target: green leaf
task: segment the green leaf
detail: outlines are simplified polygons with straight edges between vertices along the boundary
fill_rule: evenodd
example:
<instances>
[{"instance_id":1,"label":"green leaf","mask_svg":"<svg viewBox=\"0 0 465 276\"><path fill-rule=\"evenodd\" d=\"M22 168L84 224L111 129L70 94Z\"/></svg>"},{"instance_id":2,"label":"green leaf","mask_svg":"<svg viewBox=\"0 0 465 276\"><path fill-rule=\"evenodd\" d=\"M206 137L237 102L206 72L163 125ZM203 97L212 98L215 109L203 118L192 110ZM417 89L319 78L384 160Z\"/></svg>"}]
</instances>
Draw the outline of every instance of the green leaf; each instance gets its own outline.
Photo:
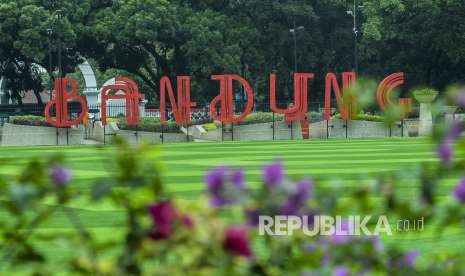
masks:
<instances>
[{"instance_id":1,"label":"green leaf","mask_svg":"<svg viewBox=\"0 0 465 276\"><path fill-rule=\"evenodd\" d=\"M91 190L91 198L96 201L100 200L101 199L107 195L110 192L114 185L109 181L101 181L92 185Z\"/></svg>"}]
</instances>

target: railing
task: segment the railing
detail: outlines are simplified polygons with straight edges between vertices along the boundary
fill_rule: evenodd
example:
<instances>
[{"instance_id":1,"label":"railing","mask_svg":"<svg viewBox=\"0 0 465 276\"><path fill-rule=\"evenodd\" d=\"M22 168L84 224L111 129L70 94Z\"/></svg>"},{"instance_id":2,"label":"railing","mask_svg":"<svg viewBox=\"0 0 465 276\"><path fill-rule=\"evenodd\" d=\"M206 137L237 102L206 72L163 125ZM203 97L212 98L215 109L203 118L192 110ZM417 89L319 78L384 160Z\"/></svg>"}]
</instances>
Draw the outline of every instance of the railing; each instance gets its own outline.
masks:
<instances>
[{"instance_id":1,"label":"railing","mask_svg":"<svg viewBox=\"0 0 465 276\"><path fill-rule=\"evenodd\" d=\"M283 115L272 112L269 103L255 103L251 113L244 122L237 124L225 124L217 122L209 126L215 129L204 135L206 140L225 141L237 140L250 138L254 139L265 138L270 140L285 139L294 139L301 138L302 131L300 122L286 122ZM338 120L324 121L323 117L324 109L324 102L308 102L308 119L311 126L310 131L311 137L315 137L316 132L320 132L317 137L324 138L338 137L343 138L359 137L363 123L359 121L348 121ZM33 115L44 116L45 105L36 105L27 104L23 105L0 105L0 126L9 121L9 116L24 115ZM201 125L214 122L208 102L191 109L191 117L192 125ZM126 113L126 107L124 103L107 103L107 118L124 118ZM384 133L378 129L377 136L408 136L404 121L394 125ZM140 108L141 118L152 118L159 119L161 114L158 104L148 104ZM101 120L101 105L92 105L88 107L91 123ZM68 107L70 118L76 117L82 110L79 104L70 102ZM245 108L246 103L237 101L234 105L236 117L240 115ZM167 112L167 121L174 121L173 111L168 107ZM290 107L292 103L277 103L280 108ZM330 113L335 114L337 109L334 103ZM193 134L188 132L196 129L188 129L187 137ZM213 132L221 134L213 138ZM54 111L52 107L50 115L54 116ZM372 125L376 124L366 123Z\"/></svg>"}]
</instances>

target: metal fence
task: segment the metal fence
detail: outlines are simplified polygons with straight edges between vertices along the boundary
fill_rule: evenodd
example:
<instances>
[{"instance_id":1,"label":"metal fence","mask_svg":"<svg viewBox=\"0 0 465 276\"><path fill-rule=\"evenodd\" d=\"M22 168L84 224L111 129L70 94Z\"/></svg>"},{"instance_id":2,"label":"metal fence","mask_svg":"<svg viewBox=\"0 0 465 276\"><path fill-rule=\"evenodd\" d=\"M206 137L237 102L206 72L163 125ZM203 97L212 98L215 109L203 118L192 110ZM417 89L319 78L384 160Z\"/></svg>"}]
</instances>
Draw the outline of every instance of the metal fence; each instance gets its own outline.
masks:
<instances>
[{"instance_id":1,"label":"metal fence","mask_svg":"<svg viewBox=\"0 0 465 276\"><path fill-rule=\"evenodd\" d=\"M124 118L126 114L126 105L122 104L113 104L111 105L107 105L107 115L106 113L107 118ZM147 105L140 109L140 116L143 118L156 118L160 119L161 115L159 106L151 105ZM201 107L199 108L191 108L191 120L195 121L200 120L204 120L211 119L209 108L205 107ZM101 105L99 104L97 105L90 105L88 109L89 114L97 120L101 120ZM170 108L167 108L167 120L174 120L174 115Z\"/></svg>"},{"instance_id":2,"label":"metal fence","mask_svg":"<svg viewBox=\"0 0 465 276\"><path fill-rule=\"evenodd\" d=\"M192 124L176 127L172 110L168 107L167 114L168 124L161 125L157 122L161 115L159 104L148 104L139 108L143 123L145 118L151 118L156 119L147 121L153 125L144 129L143 125L128 130L136 141L141 140L143 135L147 135L156 143L163 143L172 139L178 141L189 141L196 139L210 141L275 140L302 139L304 126L299 122L289 122L284 115L271 112L270 103L255 103L251 113L243 122L236 124L228 124L215 121L212 117L209 104L200 104L196 107L191 109L191 118ZM378 137L403 136L409 136L408 123L402 121L395 124L386 129L382 129L374 123L363 123L359 121L347 121L334 119L326 122L323 117L324 109L324 102L309 102L307 116L311 127L308 127L311 137L328 138L349 138L370 137L374 135ZM45 105L36 105L26 104L24 105L0 105L0 125L6 124L11 116L22 115L33 115L44 116ZM107 108L107 118L124 119L126 112L125 104L108 103ZM95 127L95 122L101 121L101 105L90 105L88 109L91 125ZM70 119L76 117L82 110L79 104L70 102L69 105ZM246 103L236 101L234 105L236 117L243 113ZM278 103L279 108L286 108L293 104L292 103ZM336 104L332 103L331 115L337 112ZM206 131L202 132L194 125L202 125ZM375 124L377 128L375 133L368 132ZM90 132L86 131L86 137L91 137ZM52 117L55 111L51 108ZM143 134L149 131L153 134Z\"/></svg>"}]
</instances>

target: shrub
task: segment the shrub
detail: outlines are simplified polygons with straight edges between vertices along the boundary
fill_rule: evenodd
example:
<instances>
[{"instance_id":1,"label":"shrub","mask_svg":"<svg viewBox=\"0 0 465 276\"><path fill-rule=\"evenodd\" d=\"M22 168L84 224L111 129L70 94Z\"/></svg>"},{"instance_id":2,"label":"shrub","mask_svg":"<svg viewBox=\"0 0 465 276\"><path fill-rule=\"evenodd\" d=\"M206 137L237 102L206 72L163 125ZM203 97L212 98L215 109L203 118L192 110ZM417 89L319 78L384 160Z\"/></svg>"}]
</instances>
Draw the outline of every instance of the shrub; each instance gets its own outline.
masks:
<instances>
[{"instance_id":1,"label":"shrub","mask_svg":"<svg viewBox=\"0 0 465 276\"><path fill-rule=\"evenodd\" d=\"M273 112L256 112L249 114L244 120L237 124L240 125L246 125L251 124L266 123L273 122ZM284 119L284 115L280 114L274 113L274 121L281 121Z\"/></svg>"},{"instance_id":2,"label":"shrub","mask_svg":"<svg viewBox=\"0 0 465 276\"><path fill-rule=\"evenodd\" d=\"M323 117L323 114L321 112L311 111L312 112L307 112L306 115L310 118L318 118Z\"/></svg>"},{"instance_id":3,"label":"shrub","mask_svg":"<svg viewBox=\"0 0 465 276\"><path fill-rule=\"evenodd\" d=\"M202 124L203 128L207 131L212 131L216 130L222 126L218 126L218 123L212 122L213 123Z\"/></svg>"},{"instance_id":4,"label":"shrub","mask_svg":"<svg viewBox=\"0 0 465 276\"><path fill-rule=\"evenodd\" d=\"M242 121L236 125L245 125L265 123L269 123L273 122L273 112L255 112L250 114ZM206 131L212 131L221 128L222 126L221 122L216 121L216 122L204 124L203 126ZM305 114L311 118L322 118L322 113L312 111ZM282 114L274 113L274 122L284 121L284 115ZM230 124L225 123L223 127L230 127Z\"/></svg>"},{"instance_id":5,"label":"shrub","mask_svg":"<svg viewBox=\"0 0 465 276\"><path fill-rule=\"evenodd\" d=\"M173 121L167 121L162 125L159 118L141 118L140 126L133 126L127 125L125 118L111 119L116 122L119 129L124 130L133 130L153 132L176 133L182 133L179 126Z\"/></svg>"},{"instance_id":6,"label":"shrub","mask_svg":"<svg viewBox=\"0 0 465 276\"><path fill-rule=\"evenodd\" d=\"M436 98L439 93L439 92L434 89L430 88L420 88L422 89L417 89L412 92L413 95L416 100L421 103L430 103L436 99Z\"/></svg>"},{"instance_id":7,"label":"shrub","mask_svg":"<svg viewBox=\"0 0 465 276\"><path fill-rule=\"evenodd\" d=\"M10 118L10 122L13 124L19 125L36 126L45 126L50 127L50 125L46 120L45 118L41 116L29 115L23 115L19 116L14 116Z\"/></svg>"},{"instance_id":8,"label":"shrub","mask_svg":"<svg viewBox=\"0 0 465 276\"><path fill-rule=\"evenodd\" d=\"M358 114L356 118L356 120L372 121L376 121L381 122L384 120L383 116L378 115L364 114Z\"/></svg>"},{"instance_id":9,"label":"shrub","mask_svg":"<svg viewBox=\"0 0 465 276\"><path fill-rule=\"evenodd\" d=\"M362 114L357 114L355 118L352 118L352 120L360 120L367 121L382 122L384 121L384 117L379 115L366 114L360 113ZM341 119L341 115L342 114L338 113L333 116L332 115L332 119Z\"/></svg>"},{"instance_id":10,"label":"shrub","mask_svg":"<svg viewBox=\"0 0 465 276\"><path fill-rule=\"evenodd\" d=\"M190 123L193 125L202 125L212 123L215 121L211 118L205 118L201 119L194 120Z\"/></svg>"}]
</instances>

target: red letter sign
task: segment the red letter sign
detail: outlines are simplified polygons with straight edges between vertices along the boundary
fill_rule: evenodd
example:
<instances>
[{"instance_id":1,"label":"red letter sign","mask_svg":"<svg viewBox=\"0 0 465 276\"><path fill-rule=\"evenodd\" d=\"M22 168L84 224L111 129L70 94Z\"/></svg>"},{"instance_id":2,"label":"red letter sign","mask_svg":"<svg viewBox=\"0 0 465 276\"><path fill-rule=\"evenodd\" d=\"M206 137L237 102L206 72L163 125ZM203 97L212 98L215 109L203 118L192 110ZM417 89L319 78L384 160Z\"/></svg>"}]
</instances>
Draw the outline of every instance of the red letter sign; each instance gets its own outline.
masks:
<instances>
[{"instance_id":1,"label":"red letter sign","mask_svg":"<svg viewBox=\"0 0 465 276\"><path fill-rule=\"evenodd\" d=\"M347 107L349 103L344 103L342 99L343 99L343 95L341 95L340 89L338 84L336 75L333 73L329 73L326 75L325 94L325 103L324 120L330 120L331 100L331 92L333 87L334 89L337 103L339 107L341 113L341 117L344 121L350 119L350 113ZM343 72L342 76L343 80L343 93L345 93L349 88L355 84L356 75L355 72Z\"/></svg>"},{"instance_id":2,"label":"red letter sign","mask_svg":"<svg viewBox=\"0 0 465 276\"><path fill-rule=\"evenodd\" d=\"M376 93L377 100L379 105L383 111L392 103L390 98L390 94L391 94L393 90L399 86L404 84L404 72L398 72L393 74L392 74L385 78L379 85L377 89L377 95ZM402 112L401 117L403 119L407 113L412 112L412 99L408 98L399 98L399 104L402 108Z\"/></svg>"},{"instance_id":3,"label":"red letter sign","mask_svg":"<svg viewBox=\"0 0 465 276\"><path fill-rule=\"evenodd\" d=\"M285 109L278 108L276 101L276 78L275 74L270 74L270 107L273 112L281 114L285 114L285 121L288 122L304 120L308 109L308 105L307 101L308 97L308 80L314 77L314 74L310 73L294 73L294 103L292 107Z\"/></svg>"},{"instance_id":4,"label":"red letter sign","mask_svg":"<svg viewBox=\"0 0 465 276\"><path fill-rule=\"evenodd\" d=\"M379 85L377 89L376 97L379 105L383 111L384 111L389 104L391 104L390 95L395 88L403 84L404 82L404 76L403 72L399 72L390 75L383 80Z\"/></svg>"},{"instance_id":5,"label":"red letter sign","mask_svg":"<svg viewBox=\"0 0 465 276\"><path fill-rule=\"evenodd\" d=\"M101 103L101 115L102 125L106 125L106 101L109 99L126 99L126 117L128 125L139 125L140 121L139 110L139 101L140 97L138 88L137 84L133 81L127 78L119 76L115 78L115 84L106 86L102 88ZM108 94L107 92L111 90L120 90L124 92L124 95L118 94Z\"/></svg>"},{"instance_id":6,"label":"red letter sign","mask_svg":"<svg viewBox=\"0 0 465 276\"><path fill-rule=\"evenodd\" d=\"M160 81L160 101L161 123L164 123L166 120L166 90L168 90L169 99L171 104L176 123L180 125L189 124L191 123L190 112L191 114L191 108L196 106L196 102L191 102L190 97L190 76L178 76L177 79L177 88L178 102L176 103L172 86L170 81L168 77L163 77Z\"/></svg>"},{"instance_id":7,"label":"red letter sign","mask_svg":"<svg viewBox=\"0 0 465 276\"><path fill-rule=\"evenodd\" d=\"M58 127L69 127L77 124L81 122L87 113L87 105L85 101L82 97L77 94L77 84L75 80L68 78L57 78L55 81L55 89L56 93L55 98L46 105L45 110L45 116L48 123L53 126ZM76 119L72 121L68 121L68 100L74 100L79 102L82 108L80 116ZM50 115L50 109L52 106L56 106L56 117L52 118ZM68 92L68 87L72 90Z\"/></svg>"},{"instance_id":8,"label":"red letter sign","mask_svg":"<svg viewBox=\"0 0 465 276\"><path fill-rule=\"evenodd\" d=\"M237 75L213 75L211 80L216 80L220 81L220 95L214 98L210 104L210 108L211 116L217 120L227 123L237 123L241 121L252 111L254 98L253 97L253 91L250 85L246 80L241 77ZM241 83L244 87L247 94L247 105L244 112L238 117L234 117L233 98L233 81L237 81ZM220 113L219 115L216 109L219 101L221 105Z\"/></svg>"}]
</instances>

